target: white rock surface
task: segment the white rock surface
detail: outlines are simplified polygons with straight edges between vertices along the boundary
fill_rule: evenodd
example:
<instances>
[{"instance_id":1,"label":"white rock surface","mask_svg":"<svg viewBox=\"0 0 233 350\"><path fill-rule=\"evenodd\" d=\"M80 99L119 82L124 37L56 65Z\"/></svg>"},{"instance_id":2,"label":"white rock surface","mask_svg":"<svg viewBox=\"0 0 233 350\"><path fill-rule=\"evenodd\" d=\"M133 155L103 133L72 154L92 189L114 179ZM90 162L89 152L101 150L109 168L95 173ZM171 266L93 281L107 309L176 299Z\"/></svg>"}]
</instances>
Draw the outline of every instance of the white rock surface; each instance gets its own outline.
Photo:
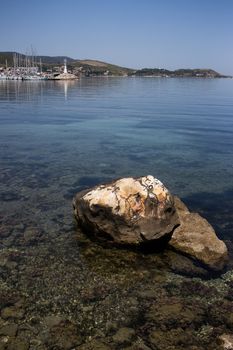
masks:
<instances>
[{"instance_id":1,"label":"white rock surface","mask_svg":"<svg viewBox=\"0 0 233 350\"><path fill-rule=\"evenodd\" d=\"M144 241L155 240L171 233L175 227L180 223L173 204L173 197L163 184L151 175L138 178L126 178L120 179L110 184L101 185L83 193L78 193L74 200L74 205L75 215L79 223L85 228L91 230L96 235L104 235L110 237L118 243L129 244L137 244Z\"/></svg>"}]
</instances>

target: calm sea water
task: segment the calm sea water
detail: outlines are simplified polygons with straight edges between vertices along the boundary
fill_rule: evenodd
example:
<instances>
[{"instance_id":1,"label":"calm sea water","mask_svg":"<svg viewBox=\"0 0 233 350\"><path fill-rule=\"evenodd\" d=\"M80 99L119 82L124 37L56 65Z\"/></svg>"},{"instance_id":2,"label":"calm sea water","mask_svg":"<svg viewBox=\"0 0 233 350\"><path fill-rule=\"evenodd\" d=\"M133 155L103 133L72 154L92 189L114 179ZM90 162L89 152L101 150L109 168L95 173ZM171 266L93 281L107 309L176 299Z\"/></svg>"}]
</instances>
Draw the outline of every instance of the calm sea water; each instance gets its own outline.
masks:
<instances>
[{"instance_id":1,"label":"calm sea water","mask_svg":"<svg viewBox=\"0 0 233 350\"><path fill-rule=\"evenodd\" d=\"M88 337L109 340L107 345L119 341L112 337L117 330L124 326L130 327L151 349L167 349L177 337L171 333L171 321L176 329L186 329L193 344L200 349L215 349L213 330L219 334L230 327L219 310L231 314L232 300L228 298L226 309L222 308L222 299L227 297L229 282L222 278L214 285L194 280L175 275L165 264L172 257L146 256L139 253L105 249L78 233L73 218L71 201L75 193L85 188L120 177L146 175L151 174L158 178L175 194L181 197L189 207L205 216L215 228L219 237L229 242L233 241L233 79L171 79L149 78L91 78L74 81L55 81L36 82L0 81L0 194L1 248L0 263L1 269L3 307L13 307L13 319L16 324L24 323L30 325L27 332L19 327L15 342L23 338L29 345L29 349L69 349L83 342L76 339L67 345L64 339L71 339L72 327L78 327L85 342ZM173 298L173 307L168 313L176 313L172 322L164 310L153 309L155 294L167 305L167 298ZM191 311L195 314L197 304L199 318L184 325L178 318L188 319L177 305L178 301L187 308L195 305ZM157 319L166 326L160 329L164 335L162 344L154 332L158 328ZM202 301L210 293L216 294L213 299L214 315L209 313L210 301ZM2 322L9 322L5 310L2 314ZM65 336L58 339L59 327L63 329ZM50 335L45 341L44 328ZM159 293L152 294L156 285ZM218 309L216 298L221 301ZM191 291L194 295L188 303ZM184 344L178 349L187 349ZM188 264L186 260L178 265Z\"/></svg>"},{"instance_id":2,"label":"calm sea water","mask_svg":"<svg viewBox=\"0 0 233 350\"><path fill-rule=\"evenodd\" d=\"M215 216L224 216L224 221L228 221L226 212L232 213L233 180L233 81L229 79L195 79L106 78L102 79L85 79L75 82L22 82L0 81L0 129L1 151L0 155L2 199L7 208L13 204L17 204L14 199L20 198L24 205L28 204L31 210L41 203L33 198L43 192L48 198L55 194L61 197L61 205L68 204L74 193L82 187L89 186L118 177L152 174L157 177L174 193L180 196L194 209L200 209L215 225L219 223ZM226 224L219 234L226 234ZM68 203L62 202L62 198L69 199Z\"/></svg>"}]
</instances>

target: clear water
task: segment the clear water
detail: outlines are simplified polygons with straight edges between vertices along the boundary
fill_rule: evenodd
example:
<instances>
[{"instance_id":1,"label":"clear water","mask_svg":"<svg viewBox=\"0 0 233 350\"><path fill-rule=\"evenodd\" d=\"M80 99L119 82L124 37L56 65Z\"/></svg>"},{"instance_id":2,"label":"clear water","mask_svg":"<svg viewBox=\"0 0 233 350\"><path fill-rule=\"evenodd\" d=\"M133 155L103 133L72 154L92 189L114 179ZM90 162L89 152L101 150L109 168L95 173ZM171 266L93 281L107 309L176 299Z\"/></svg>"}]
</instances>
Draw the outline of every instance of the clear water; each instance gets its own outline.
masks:
<instances>
[{"instance_id":1,"label":"clear water","mask_svg":"<svg viewBox=\"0 0 233 350\"><path fill-rule=\"evenodd\" d=\"M96 323L106 325L108 317L117 320L115 330L102 327L102 336L97 334L97 338L106 339L122 326L130 326L153 350L153 336L138 330L142 325L142 318L132 312L135 321L125 321L113 311L113 300L106 306L97 291L96 301L82 296L92 292L103 284L103 294L115 296L118 301L117 307L125 309L121 299L124 289L126 302L132 300L132 292L129 288L129 283L150 288L157 283L166 289L173 278L173 294L180 297L180 279L189 277L178 276L165 267L162 257L157 265L154 261L161 256L146 256L141 253L120 251L104 248L89 240L78 231L74 222L71 203L73 195L79 190L116 178L151 174L158 178L175 194L181 197L192 210L198 211L210 221L220 237L231 244L233 237L233 79L170 79L148 78L89 78L74 82L50 81L38 82L0 81L0 199L1 241L4 291L18 290L24 307L24 323L38 316L41 323L49 315L60 315L82 328L82 336L96 336ZM37 335L38 349L53 348L51 344L38 339L43 332L36 323ZM135 313L149 307L148 298L138 295L135 300L141 300L141 307L134 305ZM164 279L162 284L152 278L155 274L150 261L158 268ZM195 340L197 330L209 322L204 317L192 333ZM85 303L94 305L96 315L90 314L92 309L81 309ZM210 343L203 343L199 338L198 349L206 348L211 349ZM35 348L28 335L30 350ZM40 274L33 272L39 268ZM64 344L57 348L66 348Z\"/></svg>"},{"instance_id":2,"label":"clear water","mask_svg":"<svg viewBox=\"0 0 233 350\"><path fill-rule=\"evenodd\" d=\"M60 197L61 206L69 204L62 199L69 199L83 186L90 186L96 183L123 176L152 174L162 180L170 190L184 199L188 204L204 212L215 225L214 207L223 212L230 208L233 186L233 81L228 79L139 79L105 79L85 79L75 82L22 82L0 81L0 129L1 151L1 193L6 194L3 198L3 205L9 192L23 199L23 205L29 205L31 210L44 201L34 201L32 196L38 196L41 191L45 193L47 202L52 193Z\"/></svg>"}]
</instances>

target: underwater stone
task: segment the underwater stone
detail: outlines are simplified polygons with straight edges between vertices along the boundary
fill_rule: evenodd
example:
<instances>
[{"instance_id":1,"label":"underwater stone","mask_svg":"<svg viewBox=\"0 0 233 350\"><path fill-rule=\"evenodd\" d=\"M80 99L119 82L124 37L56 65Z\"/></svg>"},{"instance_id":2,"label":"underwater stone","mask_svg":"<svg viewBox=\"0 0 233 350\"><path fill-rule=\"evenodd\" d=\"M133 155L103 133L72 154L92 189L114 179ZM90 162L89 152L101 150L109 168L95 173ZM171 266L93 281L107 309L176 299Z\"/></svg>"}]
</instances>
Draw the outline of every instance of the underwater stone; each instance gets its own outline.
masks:
<instances>
[{"instance_id":1,"label":"underwater stone","mask_svg":"<svg viewBox=\"0 0 233 350\"><path fill-rule=\"evenodd\" d=\"M77 350L110 350L114 349L100 340L94 339L77 347Z\"/></svg>"},{"instance_id":2,"label":"underwater stone","mask_svg":"<svg viewBox=\"0 0 233 350\"><path fill-rule=\"evenodd\" d=\"M6 336L15 337L18 329L18 325L13 323L12 323L4 325L1 329L0 327L0 336Z\"/></svg>"},{"instance_id":3,"label":"underwater stone","mask_svg":"<svg viewBox=\"0 0 233 350\"><path fill-rule=\"evenodd\" d=\"M221 345L220 350L222 349L222 350L226 349L224 350L233 350L233 335L231 334L224 334L219 337L219 341L220 345Z\"/></svg>"},{"instance_id":4,"label":"underwater stone","mask_svg":"<svg viewBox=\"0 0 233 350\"><path fill-rule=\"evenodd\" d=\"M135 335L135 330L131 328L126 327L122 327L117 331L115 335L113 335L113 341L116 343L121 344L130 343L133 337L134 339Z\"/></svg>"},{"instance_id":5,"label":"underwater stone","mask_svg":"<svg viewBox=\"0 0 233 350\"><path fill-rule=\"evenodd\" d=\"M163 184L153 176L149 175L144 177L136 178L123 178L109 184L100 185L88 190L78 193L73 202L75 215L79 224L86 230L92 233L99 238L106 237L120 244L137 244L148 241L157 240L172 233L174 229L179 223L179 219L174 206L173 197Z\"/></svg>"},{"instance_id":6,"label":"underwater stone","mask_svg":"<svg viewBox=\"0 0 233 350\"><path fill-rule=\"evenodd\" d=\"M221 270L224 266L228 258L227 248L224 242L219 239L218 238L212 226L202 217L197 213L190 213L188 209L178 197L175 197L175 205L180 221L180 226L175 229L169 242L169 245L176 249L176 250L186 254L200 261L213 270Z\"/></svg>"},{"instance_id":7,"label":"underwater stone","mask_svg":"<svg viewBox=\"0 0 233 350\"><path fill-rule=\"evenodd\" d=\"M6 307L1 310L1 317L6 320L9 319L22 319L24 315L25 311L19 307L15 306L10 306Z\"/></svg>"}]
</instances>

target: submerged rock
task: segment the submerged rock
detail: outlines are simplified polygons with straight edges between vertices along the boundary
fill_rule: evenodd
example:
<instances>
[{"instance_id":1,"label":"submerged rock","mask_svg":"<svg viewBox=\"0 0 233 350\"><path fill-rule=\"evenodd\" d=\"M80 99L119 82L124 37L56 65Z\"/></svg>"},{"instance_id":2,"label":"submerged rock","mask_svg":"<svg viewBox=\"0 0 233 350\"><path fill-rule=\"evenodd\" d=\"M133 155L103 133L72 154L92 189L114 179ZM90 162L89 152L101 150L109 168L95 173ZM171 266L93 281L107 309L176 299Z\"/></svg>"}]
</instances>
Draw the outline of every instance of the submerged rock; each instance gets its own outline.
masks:
<instances>
[{"instance_id":1,"label":"submerged rock","mask_svg":"<svg viewBox=\"0 0 233 350\"><path fill-rule=\"evenodd\" d=\"M126 344L131 342L132 338L136 337L135 336L135 330L131 328L126 327L122 327L117 331L115 335L113 335L113 339L114 343L122 344Z\"/></svg>"},{"instance_id":2,"label":"submerged rock","mask_svg":"<svg viewBox=\"0 0 233 350\"><path fill-rule=\"evenodd\" d=\"M200 261L209 267L215 270L221 270L224 266L227 260L227 249L225 243L218 238L212 226L208 223L206 219L202 218L198 213L191 213L181 200L177 197L175 197L175 206L179 216L180 220L180 226L175 229L169 242L169 245L176 249L176 250L186 254Z\"/></svg>"},{"instance_id":3,"label":"submerged rock","mask_svg":"<svg viewBox=\"0 0 233 350\"><path fill-rule=\"evenodd\" d=\"M136 244L147 241L156 240L164 236L171 234L174 229L179 223L179 219L174 206L173 197L161 182L152 176L146 176L138 178L124 178L108 184L97 186L90 190L84 191L77 194L73 202L74 206L75 216L84 229L91 231L97 237L105 236L120 244Z\"/></svg>"},{"instance_id":4,"label":"submerged rock","mask_svg":"<svg viewBox=\"0 0 233 350\"><path fill-rule=\"evenodd\" d=\"M219 342L221 346L220 349L233 350L233 335L231 334L224 334L219 337Z\"/></svg>"},{"instance_id":5,"label":"submerged rock","mask_svg":"<svg viewBox=\"0 0 233 350\"><path fill-rule=\"evenodd\" d=\"M206 220L196 213L191 213L182 201L177 197L173 197L164 185L157 179L150 175L138 178L123 178L111 183L100 185L88 190L77 193L73 201L75 217L82 228L100 239L107 238L119 244L138 244L148 242L156 243L153 247L159 246L162 238L166 239L170 247L203 263L208 267L215 270L221 270L224 266L227 260L227 249L225 243L218 239L213 228Z\"/></svg>"}]
</instances>

